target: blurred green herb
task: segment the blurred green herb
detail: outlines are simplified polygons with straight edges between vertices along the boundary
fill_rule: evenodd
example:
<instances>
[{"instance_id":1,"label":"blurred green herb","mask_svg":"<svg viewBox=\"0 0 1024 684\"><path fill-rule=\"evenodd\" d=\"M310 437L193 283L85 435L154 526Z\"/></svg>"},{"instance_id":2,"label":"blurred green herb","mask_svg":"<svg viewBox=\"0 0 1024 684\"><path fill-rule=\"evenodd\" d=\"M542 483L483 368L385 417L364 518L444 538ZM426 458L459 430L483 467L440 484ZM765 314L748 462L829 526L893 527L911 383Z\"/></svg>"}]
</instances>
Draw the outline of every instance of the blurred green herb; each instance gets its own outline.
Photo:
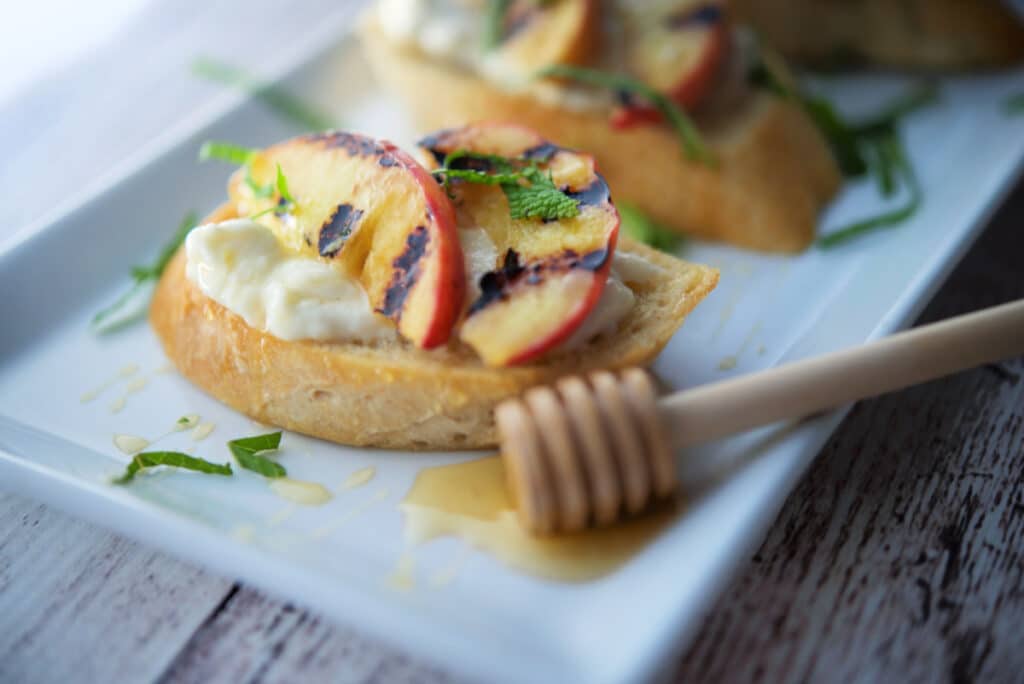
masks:
<instances>
[{"instance_id":1,"label":"blurred green herb","mask_svg":"<svg viewBox=\"0 0 1024 684\"><path fill-rule=\"evenodd\" d=\"M270 198L277 194L280 200L269 208L249 217L256 218L268 213L284 213L293 210L297 202L288 187L287 180L279 164L276 165L275 181L264 184L257 183L252 174L252 164L261 150L222 141L207 141L201 146L198 157L200 161L214 160L223 161L241 166L246 170L244 182L252 190L254 197L262 199Z\"/></svg>"},{"instance_id":2,"label":"blurred green herb","mask_svg":"<svg viewBox=\"0 0 1024 684\"><path fill-rule=\"evenodd\" d=\"M1004 111L1010 115L1019 115L1024 114L1024 93L1019 93L1007 98L1004 103Z\"/></svg>"},{"instance_id":3,"label":"blurred green herb","mask_svg":"<svg viewBox=\"0 0 1024 684\"><path fill-rule=\"evenodd\" d=\"M488 52L494 49L500 44L504 31L505 15L511 4L511 0L487 0L485 11L481 46L484 52Z\"/></svg>"},{"instance_id":4,"label":"blurred green herb","mask_svg":"<svg viewBox=\"0 0 1024 684\"><path fill-rule=\"evenodd\" d=\"M241 467L269 478L281 478L287 475L286 469L276 462L263 455L279 449L282 433L277 432L252 437L236 439L228 442L228 447Z\"/></svg>"},{"instance_id":5,"label":"blurred green herb","mask_svg":"<svg viewBox=\"0 0 1024 684\"><path fill-rule=\"evenodd\" d=\"M639 98L656 108L676 132L686 157L692 160L713 166L715 162L713 155L706 146L699 132L687 114L668 97L641 81L631 77L573 65L558 64L547 67L538 72L537 77L543 78L547 77L571 80L582 84L606 89L618 94L622 93Z\"/></svg>"},{"instance_id":6,"label":"blurred green herb","mask_svg":"<svg viewBox=\"0 0 1024 684\"><path fill-rule=\"evenodd\" d=\"M684 241L683 236L658 223L634 205L624 202L617 202L616 206L621 218L621 228L625 234L633 239L665 252L674 252Z\"/></svg>"},{"instance_id":7,"label":"blurred green herb","mask_svg":"<svg viewBox=\"0 0 1024 684\"><path fill-rule=\"evenodd\" d=\"M190 470L205 473L229 476L233 474L230 464L217 464L179 452L163 451L156 452L145 452L136 454L128 465L123 475L113 480L113 484L123 485L130 483L141 470L152 467L161 466L166 466Z\"/></svg>"},{"instance_id":8,"label":"blurred green herb","mask_svg":"<svg viewBox=\"0 0 1024 684\"><path fill-rule=\"evenodd\" d=\"M92 318L91 325L94 331L102 333L119 329L138 320L146 310L152 285L159 279L170 260L184 241L189 231L196 225L197 219L196 213L190 211L183 219L170 240L163 246L156 259L151 265L132 267L131 274L134 282L130 289L111 304L100 311Z\"/></svg>"},{"instance_id":9,"label":"blurred green herb","mask_svg":"<svg viewBox=\"0 0 1024 684\"><path fill-rule=\"evenodd\" d=\"M825 137L844 175L851 177L859 177L869 173L873 175L883 196L892 197L902 187L906 188L909 196L904 206L853 223L819 238L818 245L823 248L833 247L878 229L894 227L911 218L922 204L923 192L908 158L898 129L903 118L924 107L934 104L940 96L937 87L931 82L921 84L891 102L874 115L858 123L845 121L833 105L823 98L800 92L788 85L793 80L773 70L763 58L753 69L750 76L752 82L780 95L800 103Z\"/></svg>"},{"instance_id":10,"label":"blurred green herb","mask_svg":"<svg viewBox=\"0 0 1024 684\"><path fill-rule=\"evenodd\" d=\"M200 57L192 62L192 71L195 75L214 82L233 87L261 101L283 118L307 130L320 131L334 128L336 124L331 118L307 103L276 85L263 82L254 76L232 65L205 57Z\"/></svg>"}]
</instances>

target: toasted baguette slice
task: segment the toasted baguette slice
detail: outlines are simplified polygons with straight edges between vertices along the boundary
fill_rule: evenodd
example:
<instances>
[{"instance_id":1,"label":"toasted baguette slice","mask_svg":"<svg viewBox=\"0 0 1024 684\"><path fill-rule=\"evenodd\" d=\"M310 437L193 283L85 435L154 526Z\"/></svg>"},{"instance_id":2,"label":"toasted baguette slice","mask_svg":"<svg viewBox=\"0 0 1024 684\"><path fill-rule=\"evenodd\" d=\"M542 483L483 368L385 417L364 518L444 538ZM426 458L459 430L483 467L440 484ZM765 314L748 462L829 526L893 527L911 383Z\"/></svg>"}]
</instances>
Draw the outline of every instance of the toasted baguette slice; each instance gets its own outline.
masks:
<instances>
[{"instance_id":1,"label":"toasted baguette slice","mask_svg":"<svg viewBox=\"0 0 1024 684\"><path fill-rule=\"evenodd\" d=\"M719 162L716 168L684 159L677 135L666 125L644 125L624 130L613 130L607 112L566 110L546 104L529 95L505 92L467 71L454 68L389 39L371 16L361 26L361 40L370 65L379 80L401 99L423 131L487 120L509 121L527 126L556 143L593 153L617 200L633 202L660 223L684 233L764 251L797 252L807 247L814 238L819 213L841 184L840 173L823 137L799 107L771 94L755 92L746 97L742 107L716 119L714 124L701 130Z\"/></svg>"},{"instance_id":2,"label":"toasted baguette slice","mask_svg":"<svg viewBox=\"0 0 1024 684\"><path fill-rule=\"evenodd\" d=\"M259 421L343 444L413 450L447 450L491 447L497 440L492 414L495 404L534 385L548 383L561 376L601 368L613 369L648 364L662 349L691 310L715 287L719 275L714 269L685 262L622 237L618 248L642 256L664 270L642 288L632 286L637 303L613 335L599 337L580 349L552 354L535 364L510 368L487 368L468 348L455 344L427 352L400 341L372 345L352 343L286 342L249 326L239 317L205 295L185 277L185 253L181 249L169 264L157 288L150 311L150 321L171 361L185 377L225 404ZM206 220L219 221L234 217L234 209L225 205Z\"/></svg>"},{"instance_id":3,"label":"toasted baguette slice","mask_svg":"<svg viewBox=\"0 0 1024 684\"><path fill-rule=\"evenodd\" d=\"M893 67L923 69L964 69L1005 66L1024 60L1024 24L1007 3L994 0L858 0L734 0L733 7L739 20L748 22L787 58L819 66L842 67L863 62Z\"/></svg>"}]
</instances>

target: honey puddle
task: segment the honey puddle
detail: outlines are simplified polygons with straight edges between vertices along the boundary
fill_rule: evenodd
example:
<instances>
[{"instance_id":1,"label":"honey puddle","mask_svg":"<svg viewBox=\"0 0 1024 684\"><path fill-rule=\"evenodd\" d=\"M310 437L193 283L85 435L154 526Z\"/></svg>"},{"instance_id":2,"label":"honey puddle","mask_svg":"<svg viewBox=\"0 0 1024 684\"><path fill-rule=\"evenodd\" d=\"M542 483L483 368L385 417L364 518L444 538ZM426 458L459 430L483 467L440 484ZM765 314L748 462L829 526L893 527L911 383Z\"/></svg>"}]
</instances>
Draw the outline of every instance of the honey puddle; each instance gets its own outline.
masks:
<instances>
[{"instance_id":1,"label":"honey puddle","mask_svg":"<svg viewBox=\"0 0 1024 684\"><path fill-rule=\"evenodd\" d=\"M343 483L342 488L347 490L357 488L366 484L372 480L376 474L376 469L373 465L355 471L349 475Z\"/></svg>"},{"instance_id":2,"label":"honey puddle","mask_svg":"<svg viewBox=\"0 0 1024 684\"><path fill-rule=\"evenodd\" d=\"M318 483L292 479L287 477L270 480L270 488L277 496L293 503L308 506L320 506L331 500L334 496L324 486Z\"/></svg>"},{"instance_id":3,"label":"honey puddle","mask_svg":"<svg viewBox=\"0 0 1024 684\"><path fill-rule=\"evenodd\" d=\"M579 582L592 580L611 573L643 548L677 517L680 506L673 504L647 515L604 529L557 537L535 537L522 530L506 487L505 472L500 457L494 456L478 460L426 469L420 473L400 506L405 518L405 531L408 542L419 544L444 536L454 536L495 557L509 566L540 577L554 580Z\"/></svg>"}]
</instances>

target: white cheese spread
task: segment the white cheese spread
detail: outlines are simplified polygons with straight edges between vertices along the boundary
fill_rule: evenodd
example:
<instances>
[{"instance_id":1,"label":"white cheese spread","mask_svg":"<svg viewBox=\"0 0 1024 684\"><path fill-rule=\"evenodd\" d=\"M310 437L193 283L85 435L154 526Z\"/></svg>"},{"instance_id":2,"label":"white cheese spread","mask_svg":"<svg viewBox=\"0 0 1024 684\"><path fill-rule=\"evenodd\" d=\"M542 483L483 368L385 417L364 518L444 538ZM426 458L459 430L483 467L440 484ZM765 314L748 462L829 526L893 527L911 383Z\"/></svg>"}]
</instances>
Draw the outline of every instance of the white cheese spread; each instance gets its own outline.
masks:
<instances>
[{"instance_id":1,"label":"white cheese spread","mask_svg":"<svg viewBox=\"0 0 1024 684\"><path fill-rule=\"evenodd\" d=\"M247 324L284 340L357 341L367 342L396 338L396 332L390 321L373 312L365 292L359 283L347 278L331 265L309 257L295 255L284 249L269 228L249 219L236 219L198 227L189 234L185 244L187 260L186 275L204 294L243 318ZM642 285L658 275L660 267L637 255L616 251L610 276L600 299L581 325L560 349L578 348L597 336L613 332L635 304L635 295L627 284ZM494 269L498 258L496 248L485 232L479 229L460 229L460 240L464 250L470 302L479 296L478 281L483 274Z\"/></svg>"},{"instance_id":2,"label":"white cheese spread","mask_svg":"<svg viewBox=\"0 0 1024 684\"><path fill-rule=\"evenodd\" d=\"M329 264L287 252L268 228L250 219L237 219L215 224L204 225L192 230L186 241L186 275L204 294L243 318L247 324L285 340L311 339L325 341L371 341L394 338L396 334L391 322L374 312L361 285L343 275Z\"/></svg>"}]
</instances>

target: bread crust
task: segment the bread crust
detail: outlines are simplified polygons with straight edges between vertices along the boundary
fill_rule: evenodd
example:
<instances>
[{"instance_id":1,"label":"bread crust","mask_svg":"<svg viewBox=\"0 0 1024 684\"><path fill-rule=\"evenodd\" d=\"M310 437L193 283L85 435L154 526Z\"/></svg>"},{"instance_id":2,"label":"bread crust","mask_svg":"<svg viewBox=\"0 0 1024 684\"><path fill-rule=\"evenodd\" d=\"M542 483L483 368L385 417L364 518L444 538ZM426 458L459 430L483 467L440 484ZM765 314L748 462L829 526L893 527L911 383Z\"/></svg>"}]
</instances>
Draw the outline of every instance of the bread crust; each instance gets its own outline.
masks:
<instances>
[{"instance_id":1,"label":"bread crust","mask_svg":"<svg viewBox=\"0 0 1024 684\"><path fill-rule=\"evenodd\" d=\"M995 0L862 0L855 2L844 0L734 0L733 8L738 19L752 24L766 40L788 58L813 65L839 67L859 62L902 68L925 69L969 69L1011 65L1024 59L1024 24L1006 3Z\"/></svg>"},{"instance_id":2,"label":"bread crust","mask_svg":"<svg viewBox=\"0 0 1024 684\"><path fill-rule=\"evenodd\" d=\"M453 450L491 447L497 442L492 413L496 404L534 385L548 383L563 375L597 369L647 365L660 352L689 312L715 287L719 275L715 269L687 263L622 237L619 249L635 253L662 267L663 272L642 288L631 286L638 301L614 334L598 338L581 349L550 355L538 363L514 368L485 367L471 351L455 342L444 348L424 352L404 342L373 344L284 341L247 325L244 320L203 294L185 275L185 254L182 248L169 264L156 289L149 319L168 356L182 375L220 401L258 421L343 444L409 450ZM206 220L219 221L234 217L233 210L225 205Z\"/></svg>"},{"instance_id":3,"label":"bread crust","mask_svg":"<svg viewBox=\"0 0 1024 684\"><path fill-rule=\"evenodd\" d=\"M624 130L612 130L606 113L565 109L547 105L528 95L503 92L469 72L452 68L388 39L371 16L361 26L361 41L372 71L401 100L423 131L489 120L507 121L527 126L556 143L593 153L616 198L634 203L658 222L688 234L763 251L796 252L805 249L814 239L819 213L841 185L841 174L821 134L798 106L774 95L758 92L749 95L740 111L718 118L702 131L719 164L714 168L684 159L677 135L665 125L643 125Z\"/></svg>"}]
</instances>

